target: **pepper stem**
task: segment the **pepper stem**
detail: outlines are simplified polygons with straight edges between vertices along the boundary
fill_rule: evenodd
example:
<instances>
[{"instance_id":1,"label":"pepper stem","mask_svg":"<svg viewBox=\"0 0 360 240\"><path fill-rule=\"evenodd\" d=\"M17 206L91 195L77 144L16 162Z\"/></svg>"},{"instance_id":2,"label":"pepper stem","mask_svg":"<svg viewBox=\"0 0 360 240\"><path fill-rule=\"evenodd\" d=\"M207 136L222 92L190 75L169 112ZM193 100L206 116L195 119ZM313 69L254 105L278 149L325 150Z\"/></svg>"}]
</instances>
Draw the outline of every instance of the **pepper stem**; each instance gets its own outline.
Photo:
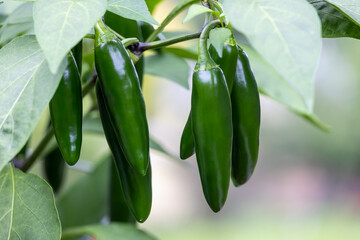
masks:
<instances>
[{"instance_id":1,"label":"pepper stem","mask_svg":"<svg viewBox=\"0 0 360 240\"><path fill-rule=\"evenodd\" d=\"M218 67L218 66L211 58L208 51L207 40L209 36L210 31L221 24L219 20L215 20L206 25L203 30L200 36L198 47L198 53L199 51L198 60L195 67L195 71L204 70Z\"/></svg>"},{"instance_id":2,"label":"pepper stem","mask_svg":"<svg viewBox=\"0 0 360 240\"><path fill-rule=\"evenodd\" d=\"M117 36L111 31L108 28L104 23L102 19L101 19L96 23L95 28L95 46L97 46L110 41L114 39L117 39Z\"/></svg>"}]
</instances>

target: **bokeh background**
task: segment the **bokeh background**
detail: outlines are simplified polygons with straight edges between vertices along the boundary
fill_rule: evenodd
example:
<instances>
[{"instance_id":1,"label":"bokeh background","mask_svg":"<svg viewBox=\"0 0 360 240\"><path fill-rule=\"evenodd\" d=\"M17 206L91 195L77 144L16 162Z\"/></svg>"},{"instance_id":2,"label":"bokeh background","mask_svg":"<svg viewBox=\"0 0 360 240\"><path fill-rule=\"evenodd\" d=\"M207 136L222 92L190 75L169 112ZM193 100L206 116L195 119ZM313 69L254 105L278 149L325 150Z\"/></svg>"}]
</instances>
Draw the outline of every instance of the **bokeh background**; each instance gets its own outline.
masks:
<instances>
[{"instance_id":1,"label":"bokeh background","mask_svg":"<svg viewBox=\"0 0 360 240\"><path fill-rule=\"evenodd\" d=\"M147 222L140 226L162 239L178 240L183 239L211 239L283 240L319 240L360 239L360 57L360 42L353 39L324 39L322 53L316 78L316 96L315 113L326 123L331 126L331 131L326 133L319 130L281 105L266 97L261 97L262 121L260 143L260 156L254 175L248 183L238 188L231 186L226 205L220 213L214 214L208 207L203 196L195 158L182 162L169 159L155 152L152 158L154 177L153 181L154 195L153 210ZM186 121L190 107L190 92L167 80L148 76L145 81L144 92L147 104L151 131L166 149L178 156L181 133ZM203 18L199 17L185 25L180 24L185 15L181 15L169 26L168 31L197 30L203 23ZM166 1L155 10L155 18L160 22L178 1ZM188 43L188 45L196 44L195 40Z\"/></svg>"}]
</instances>

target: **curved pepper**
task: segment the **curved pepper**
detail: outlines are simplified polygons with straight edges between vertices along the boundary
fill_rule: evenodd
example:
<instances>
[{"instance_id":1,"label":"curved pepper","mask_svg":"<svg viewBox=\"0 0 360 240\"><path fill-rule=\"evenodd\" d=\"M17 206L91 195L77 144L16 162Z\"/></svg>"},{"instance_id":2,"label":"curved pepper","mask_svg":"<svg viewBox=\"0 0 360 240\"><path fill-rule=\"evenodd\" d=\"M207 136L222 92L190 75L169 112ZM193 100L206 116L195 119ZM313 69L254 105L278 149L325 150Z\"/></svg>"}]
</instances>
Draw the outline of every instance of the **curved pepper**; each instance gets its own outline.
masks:
<instances>
[{"instance_id":1,"label":"curved pepper","mask_svg":"<svg viewBox=\"0 0 360 240\"><path fill-rule=\"evenodd\" d=\"M257 162L259 146L260 111L260 104L258 88L247 56L243 50L239 48L236 72L231 96L232 102L233 120L234 136L232 158L232 180L235 186L241 185L248 181L253 172Z\"/></svg>"},{"instance_id":2,"label":"curved pepper","mask_svg":"<svg viewBox=\"0 0 360 240\"><path fill-rule=\"evenodd\" d=\"M54 193L58 192L63 182L64 175L65 169L65 162L59 149L60 148L56 148L56 149L52 151L48 154L45 157L44 168L45 176L48 182L53 189Z\"/></svg>"},{"instance_id":3,"label":"curved pepper","mask_svg":"<svg viewBox=\"0 0 360 240\"><path fill-rule=\"evenodd\" d=\"M230 95L223 72L210 57L207 48L207 39L210 30L220 24L217 20L206 26L200 37L199 46L199 58L193 76L193 85L191 103L191 120L195 143L196 156L202 184L204 195L209 205L214 212L219 212L226 200L230 181L230 170L233 133Z\"/></svg>"},{"instance_id":4,"label":"curved pepper","mask_svg":"<svg viewBox=\"0 0 360 240\"><path fill-rule=\"evenodd\" d=\"M113 160L111 160L110 173L110 181L109 202L109 215L111 222L116 222L135 223L136 221L128 206L124 197L124 193L123 193L119 176L116 165L115 164Z\"/></svg>"},{"instance_id":5,"label":"curved pepper","mask_svg":"<svg viewBox=\"0 0 360 240\"><path fill-rule=\"evenodd\" d=\"M146 220L150 213L152 201L151 171L150 163L145 176L141 175L134 169L129 164L125 157L116 135L113 123L113 115L110 114L108 102L106 101L106 97L102 90L101 82L99 80L96 85L96 91L101 119L106 138L109 146L114 157L115 163L120 179L121 187L127 204L137 221L142 222Z\"/></svg>"},{"instance_id":6,"label":"curved pepper","mask_svg":"<svg viewBox=\"0 0 360 240\"><path fill-rule=\"evenodd\" d=\"M116 135L119 141L128 162L140 173L145 175L149 164L149 133L146 115L145 104L141 90L137 73L127 51L120 40L116 39L115 35L108 31L101 21L95 27L96 38L95 41L95 64L99 79L107 102L109 107L109 112L113 119L113 123Z\"/></svg>"},{"instance_id":7,"label":"curved pepper","mask_svg":"<svg viewBox=\"0 0 360 240\"><path fill-rule=\"evenodd\" d=\"M51 119L56 139L60 150L65 161L70 165L74 165L78 161L80 154L82 139L82 92L79 72L74 58L71 51L68 56L68 64L57 89L49 105L50 109Z\"/></svg>"}]
</instances>

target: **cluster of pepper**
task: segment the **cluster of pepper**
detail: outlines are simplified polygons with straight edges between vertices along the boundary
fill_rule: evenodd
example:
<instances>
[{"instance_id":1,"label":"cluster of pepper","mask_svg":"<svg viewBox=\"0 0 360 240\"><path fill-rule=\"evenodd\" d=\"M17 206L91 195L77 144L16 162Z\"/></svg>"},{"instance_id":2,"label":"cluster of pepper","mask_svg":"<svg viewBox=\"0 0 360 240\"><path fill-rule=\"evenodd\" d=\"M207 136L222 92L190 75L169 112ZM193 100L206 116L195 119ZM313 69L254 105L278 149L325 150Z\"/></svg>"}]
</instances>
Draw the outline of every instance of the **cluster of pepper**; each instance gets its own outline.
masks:
<instances>
[{"instance_id":1,"label":"cluster of pepper","mask_svg":"<svg viewBox=\"0 0 360 240\"><path fill-rule=\"evenodd\" d=\"M193 75L193 85L191 105L191 111L181 139L180 157L187 160L195 151L205 198L213 211L218 212L225 203L231 176L235 187L244 184L250 177L256 164L259 144L260 106L258 89L246 55L233 38L229 39L224 45L221 57L212 45L208 51L207 41L210 30L218 26L221 22L213 21L206 25L200 36L198 60ZM105 22L99 21L95 27L95 66L98 76L95 87L100 116L107 141L113 156L114 162L111 167L110 216L113 221L135 221L144 222L150 214L152 200L151 169L149 149L149 133L144 100L141 89L144 66L143 57L134 65L124 44L113 31L126 37L134 37L142 41L154 31L151 25L122 18L112 13L107 13L104 17ZM69 53L67 67L59 86L50 104L51 121L59 148L48 154L45 166L48 179L55 191L59 188L64 168L64 160L70 165L74 165L79 159L82 137L82 95L80 78L82 42ZM122 23L120 28L118 22Z\"/></svg>"},{"instance_id":2,"label":"cluster of pepper","mask_svg":"<svg viewBox=\"0 0 360 240\"><path fill-rule=\"evenodd\" d=\"M246 54L236 43L235 39L231 38L224 44L221 58L212 45L208 53L207 40L210 30L221 23L216 20L205 27L200 37L199 46L199 55L193 76L193 85L190 114L181 138L180 155L181 159L188 159L195 151L204 194L209 205L214 212L219 212L226 200L230 181L230 174L235 187L243 184L251 177L257 161L259 141L260 113L260 103L257 85Z\"/></svg>"}]
</instances>

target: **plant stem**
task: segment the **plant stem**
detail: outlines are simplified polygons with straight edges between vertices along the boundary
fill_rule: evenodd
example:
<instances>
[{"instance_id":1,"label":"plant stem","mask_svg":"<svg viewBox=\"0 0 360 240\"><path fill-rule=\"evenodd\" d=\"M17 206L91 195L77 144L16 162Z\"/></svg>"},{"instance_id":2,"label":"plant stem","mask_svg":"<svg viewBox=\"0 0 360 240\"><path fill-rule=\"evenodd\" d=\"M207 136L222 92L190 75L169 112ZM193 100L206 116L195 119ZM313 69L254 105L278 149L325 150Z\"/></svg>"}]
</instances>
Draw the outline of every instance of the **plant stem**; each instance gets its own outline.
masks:
<instances>
[{"instance_id":1,"label":"plant stem","mask_svg":"<svg viewBox=\"0 0 360 240\"><path fill-rule=\"evenodd\" d=\"M195 33L187 34L182 36L170 38L163 40L156 41L149 43L139 43L138 51L143 52L147 50L160 48L164 47L181 42L185 41L199 38L201 34L201 32L197 32Z\"/></svg>"},{"instance_id":2,"label":"plant stem","mask_svg":"<svg viewBox=\"0 0 360 240\"><path fill-rule=\"evenodd\" d=\"M204 27L199 40L198 51L198 59L197 63L195 67L195 71L203 70L217 67L217 65L211 58L208 51L207 47L207 39L208 41L210 31L214 28L220 25L220 21L218 20L214 20Z\"/></svg>"},{"instance_id":3,"label":"plant stem","mask_svg":"<svg viewBox=\"0 0 360 240\"><path fill-rule=\"evenodd\" d=\"M184 10L191 5L197 2L200 2L200 0L184 0L178 4L169 14L161 24L146 40L146 42L150 42L155 40L156 38L172 20Z\"/></svg>"},{"instance_id":4,"label":"plant stem","mask_svg":"<svg viewBox=\"0 0 360 240\"><path fill-rule=\"evenodd\" d=\"M34 151L30 156L31 157L27 158L25 163L22 167L21 169L23 172L27 172L29 169L35 162L39 156L46 147L52 138L54 134L54 130L51 128L46 134Z\"/></svg>"},{"instance_id":5,"label":"plant stem","mask_svg":"<svg viewBox=\"0 0 360 240\"><path fill-rule=\"evenodd\" d=\"M54 136L54 131L52 127L46 134L44 137L35 149L33 153L25 160L25 164L21 167L22 172L27 172L30 168L35 162L49 143L53 136ZM86 96L95 85L95 81L98 75L94 74L91 79L91 80L87 82L85 86L83 87L82 92L83 98Z\"/></svg>"},{"instance_id":6,"label":"plant stem","mask_svg":"<svg viewBox=\"0 0 360 240\"><path fill-rule=\"evenodd\" d=\"M126 48L130 45L136 43L140 42L139 41L139 39L135 38L127 38L123 40L122 41L122 42L125 48Z\"/></svg>"}]
</instances>

